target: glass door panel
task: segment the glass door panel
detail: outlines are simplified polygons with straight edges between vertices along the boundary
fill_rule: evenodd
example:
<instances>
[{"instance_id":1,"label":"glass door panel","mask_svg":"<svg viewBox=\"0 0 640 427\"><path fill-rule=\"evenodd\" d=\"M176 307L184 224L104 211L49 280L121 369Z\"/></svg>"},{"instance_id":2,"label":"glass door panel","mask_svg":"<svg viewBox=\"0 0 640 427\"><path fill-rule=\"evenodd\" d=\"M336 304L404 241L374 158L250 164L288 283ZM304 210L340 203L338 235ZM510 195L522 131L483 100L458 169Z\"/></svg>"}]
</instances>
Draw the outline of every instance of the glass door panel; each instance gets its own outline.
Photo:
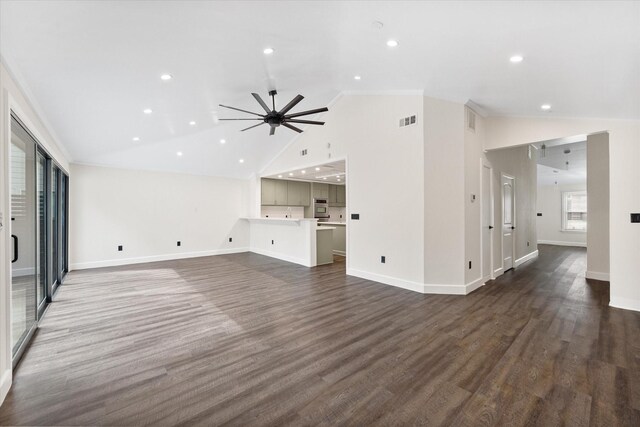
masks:
<instances>
[{"instance_id":1,"label":"glass door panel","mask_svg":"<svg viewBox=\"0 0 640 427\"><path fill-rule=\"evenodd\" d=\"M59 251L58 230L59 229L58 214L59 197L58 186L59 168L53 165L51 173L51 198L50 196L51 204L50 206L51 210L51 272L52 294L59 283L58 278L58 255Z\"/></svg>"},{"instance_id":2,"label":"glass door panel","mask_svg":"<svg viewBox=\"0 0 640 427\"><path fill-rule=\"evenodd\" d=\"M66 260L65 251L67 244L67 235L66 231L67 227L67 176L61 172L59 174L60 178L59 189L58 218L59 224L58 247L58 281L61 283L66 271Z\"/></svg>"},{"instance_id":3,"label":"glass door panel","mask_svg":"<svg viewBox=\"0 0 640 427\"><path fill-rule=\"evenodd\" d=\"M12 118L11 127L10 173L11 215L11 238L12 242L11 265L12 278L11 283L11 339L14 358L23 349L22 345L29 335L36 322L36 294L37 284L36 279L40 273L37 257L37 221L36 184L36 144L34 140L16 120Z\"/></svg>"},{"instance_id":4,"label":"glass door panel","mask_svg":"<svg viewBox=\"0 0 640 427\"><path fill-rule=\"evenodd\" d=\"M36 280L37 280L37 302L39 308L46 300L47 293L46 290L46 259L47 261L46 231L46 158L38 151L37 156L36 170L37 174L37 221L36 225L37 229L37 254L38 258L37 262L38 268Z\"/></svg>"}]
</instances>

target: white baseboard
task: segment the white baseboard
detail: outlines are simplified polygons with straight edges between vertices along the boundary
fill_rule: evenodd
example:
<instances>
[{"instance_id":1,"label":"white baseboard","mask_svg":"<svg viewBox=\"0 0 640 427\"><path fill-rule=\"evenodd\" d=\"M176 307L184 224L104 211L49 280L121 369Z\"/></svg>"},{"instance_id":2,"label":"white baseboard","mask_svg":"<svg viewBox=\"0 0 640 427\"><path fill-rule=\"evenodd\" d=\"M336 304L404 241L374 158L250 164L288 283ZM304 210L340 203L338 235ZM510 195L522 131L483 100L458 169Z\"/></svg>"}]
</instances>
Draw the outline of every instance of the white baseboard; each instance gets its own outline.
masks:
<instances>
[{"instance_id":1,"label":"white baseboard","mask_svg":"<svg viewBox=\"0 0 640 427\"><path fill-rule=\"evenodd\" d=\"M537 243L540 244L554 245L561 246L582 247L587 247L587 243L577 242L553 241L549 240L548 240L538 240Z\"/></svg>"},{"instance_id":2,"label":"white baseboard","mask_svg":"<svg viewBox=\"0 0 640 427\"><path fill-rule=\"evenodd\" d=\"M347 269L347 275L358 277L369 280L389 285L425 294L465 295L467 293L467 289L465 285L426 284L384 275L377 274L351 268Z\"/></svg>"},{"instance_id":3,"label":"white baseboard","mask_svg":"<svg viewBox=\"0 0 640 427\"><path fill-rule=\"evenodd\" d=\"M609 277L609 273L599 272L590 271L586 271L584 276L588 279L590 279L602 281L610 281Z\"/></svg>"},{"instance_id":4,"label":"white baseboard","mask_svg":"<svg viewBox=\"0 0 640 427\"><path fill-rule=\"evenodd\" d=\"M479 278L465 285L465 294L468 294L481 287L484 286L485 282L482 277Z\"/></svg>"},{"instance_id":5,"label":"white baseboard","mask_svg":"<svg viewBox=\"0 0 640 427\"><path fill-rule=\"evenodd\" d=\"M342 256L346 256L346 252L345 251L333 250L333 254L336 255Z\"/></svg>"},{"instance_id":6,"label":"white baseboard","mask_svg":"<svg viewBox=\"0 0 640 427\"><path fill-rule=\"evenodd\" d=\"M636 299L632 299L615 297L611 297L610 300L609 306L617 308L636 311L640 312L640 300Z\"/></svg>"},{"instance_id":7,"label":"white baseboard","mask_svg":"<svg viewBox=\"0 0 640 427\"><path fill-rule=\"evenodd\" d=\"M12 373L11 369L7 369L2 375L0 378L0 405L2 404L7 394L8 393L12 383Z\"/></svg>"},{"instance_id":8,"label":"white baseboard","mask_svg":"<svg viewBox=\"0 0 640 427\"><path fill-rule=\"evenodd\" d=\"M257 248L250 248L249 251L258 254L274 258L293 263L307 267L314 267L307 260L283 254L276 252L269 251Z\"/></svg>"},{"instance_id":9,"label":"white baseboard","mask_svg":"<svg viewBox=\"0 0 640 427\"><path fill-rule=\"evenodd\" d=\"M519 266L528 261L534 259L538 257L539 252L540 251L536 250L520 258L515 260L514 264L514 268Z\"/></svg>"},{"instance_id":10,"label":"white baseboard","mask_svg":"<svg viewBox=\"0 0 640 427\"><path fill-rule=\"evenodd\" d=\"M70 264L70 270L78 270L94 268L128 265L152 262L192 258L236 253L249 252L249 248L234 248L230 249L221 249L205 251L178 253L141 257L116 259L79 263Z\"/></svg>"},{"instance_id":11,"label":"white baseboard","mask_svg":"<svg viewBox=\"0 0 640 427\"><path fill-rule=\"evenodd\" d=\"M504 272L504 271L503 267L502 267L495 269L493 272L493 279L495 279L502 275Z\"/></svg>"}]
</instances>

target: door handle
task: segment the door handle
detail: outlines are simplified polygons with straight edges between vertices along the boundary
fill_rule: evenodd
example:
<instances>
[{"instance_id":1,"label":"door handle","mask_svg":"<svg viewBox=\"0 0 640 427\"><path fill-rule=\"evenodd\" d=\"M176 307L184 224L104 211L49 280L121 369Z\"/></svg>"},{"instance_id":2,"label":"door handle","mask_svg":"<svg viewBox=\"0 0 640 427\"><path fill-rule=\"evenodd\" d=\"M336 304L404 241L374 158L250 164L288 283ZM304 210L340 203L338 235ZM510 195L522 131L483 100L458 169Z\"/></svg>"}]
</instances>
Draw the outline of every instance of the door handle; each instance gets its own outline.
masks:
<instances>
[{"instance_id":1,"label":"door handle","mask_svg":"<svg viewBox=\"0 0 640 427\"><path fill-rule=\"evenodd\" d=\"M489 225L488 227L490 230L494 228L493 226Z\"/></svg>"},{"instance_id":2,"label":"door handle","mask_svg":"<svg viewBox=\"0 0 640 427\"><path fill-rule=\"evenodd\" d=\"M516 227L512 226L511 229L514 230L515 228Z\"/></svg>"},{"instance_id":3,"label":"door handle","mask_svg":"<svg viewBox=\"0 0 640 427\"><path fill-rule=\"evenodd\" d=\"M18 260L19 256L19 244L18 237L15 235L11 235L11 237L13 240L13 247L14 253L13 258L11 262L14 263Z\"/></svg>"}]
</instances>

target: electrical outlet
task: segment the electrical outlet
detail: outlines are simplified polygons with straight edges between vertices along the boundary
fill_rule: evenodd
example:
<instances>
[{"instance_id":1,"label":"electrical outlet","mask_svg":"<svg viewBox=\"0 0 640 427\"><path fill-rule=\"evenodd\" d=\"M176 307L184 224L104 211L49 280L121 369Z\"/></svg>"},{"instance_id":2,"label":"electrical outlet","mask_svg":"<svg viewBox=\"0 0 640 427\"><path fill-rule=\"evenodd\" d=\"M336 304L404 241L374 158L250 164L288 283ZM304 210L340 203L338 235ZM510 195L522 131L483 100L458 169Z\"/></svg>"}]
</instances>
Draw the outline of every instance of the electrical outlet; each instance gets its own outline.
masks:
<instances>
[{"instance_id":1,"label":"electrical outlet","mask_svg":"<svg viewBox=\"0 0 640 427\"><path fill-rule=\"evenodd\" d=\"M232 237L229 237L229 242L232 242Z\"/></svg>"},{"instance_id":2,"label":"electrical outlet","mask_svg":"<svg viewBox=\"0 0 640 427\"><path fill-rule=\"evenodd\" d=\"M381 256L381 263L386 263L386 258L385 256Z\"/></svg>"},{"instance_id":3,"label":"electrical outlet","mask_svg":"<svg viewBox=\"0 0 640 427\"><path fill-rule=\"evenodd\" d=\"M530 246L530 242L528 240L527 242L527 246L529 247Z\"/></svg>"},{"instance_id":4,"label":"electrical outlet","mask_svg":"<svg viewBox=\"0 0 640 427\"><path fill-rule=\"evenodd\" d=\"M472 269L472 261L469 261L468 264L468 268L471 269Z\"/></svg>"},{"instance_id":5,"label":"electrical outlet","mask_svg":"<svg viewBox=\"0 0 640 427\"><path fill-rule=\"evenodd\" d=\"M121 245L118 246L118 251L123 251L123 246Z\"/></svg>"},{"instance_id":6,"label":"electrical outlet","mask_svg":"<svg viewBox=\"0 0 640 427\"><path fill-rule=\"evenodd\" d=\"M274 240L273 241L272 239L271 244L274 245Z\"/></svg>"},{"instance_id":7,"label":"electrical outlet","mask_svg":"<svg viewBox=\"0 0 640 427\"><path fill-rule=\"evenodd\" d=\"M181 241L177 241L177 246L180 247L181 245Z\"/></svg>"}]
</instances>

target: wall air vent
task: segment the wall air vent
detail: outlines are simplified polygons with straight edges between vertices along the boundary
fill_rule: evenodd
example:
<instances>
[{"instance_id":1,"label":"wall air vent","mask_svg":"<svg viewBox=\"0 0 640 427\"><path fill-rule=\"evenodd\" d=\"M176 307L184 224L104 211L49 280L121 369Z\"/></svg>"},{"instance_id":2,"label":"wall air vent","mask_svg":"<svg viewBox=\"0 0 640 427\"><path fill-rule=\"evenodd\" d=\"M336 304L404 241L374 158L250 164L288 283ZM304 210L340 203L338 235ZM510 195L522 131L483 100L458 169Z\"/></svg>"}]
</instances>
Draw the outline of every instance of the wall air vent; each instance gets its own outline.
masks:
<instances>
[{"instance_id":1,"label":"wall air vent","mask_svg":"<svg viewBox=\"0 0 640 427\"><path fill-rule=\"evenodd\" d=\"M401 118L399 121L399 127L403 127L411 125L414 125L417 121L416 115L412 115L412 116Z\"/></svg>"},{"instance_id":2,"label":"wall air vent","mask_svg":"<svg viewBox=\"0 0 640 427\"><path fill-rule=\"evenodd\" d=\"M302 151L301 149L300 155L302 156L306 156L308 153L307 149L303 149Z\"/></svg>"},{"instance_id":3,"label":"wall air vent","mask_svg":"<svg viewBox=\"0 0 640 427\"><path fill-rule=\"evenodd\" d=\"M466 110L467 114L467 121L466 119L467 125L467 129L473 132L475 132L476 126L476 114L471 109L467 108Z\"/></svg>"}]
</instances>

